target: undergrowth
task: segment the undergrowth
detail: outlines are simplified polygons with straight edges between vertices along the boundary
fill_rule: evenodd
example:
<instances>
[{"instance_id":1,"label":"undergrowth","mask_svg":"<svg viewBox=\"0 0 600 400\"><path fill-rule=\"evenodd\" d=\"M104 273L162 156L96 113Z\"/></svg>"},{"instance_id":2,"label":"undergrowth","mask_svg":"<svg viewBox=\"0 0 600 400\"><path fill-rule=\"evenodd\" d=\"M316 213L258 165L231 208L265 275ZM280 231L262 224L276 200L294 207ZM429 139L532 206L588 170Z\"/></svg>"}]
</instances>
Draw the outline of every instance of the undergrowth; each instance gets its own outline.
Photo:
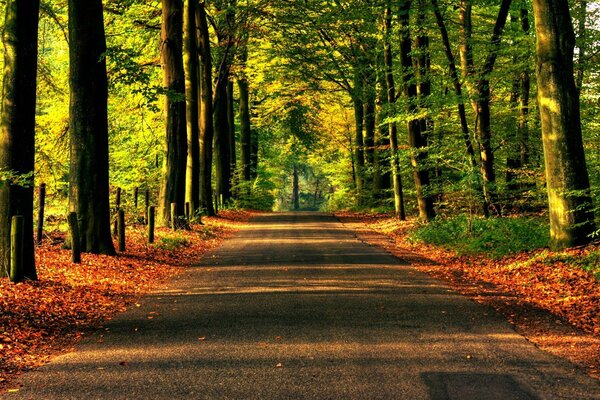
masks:
<instances>
[{"instance_id":1,"label":"undergrowth","mask_svg":"<svg viewBox=\"0 0 600 400\"><path fill-rule=\"evenodd\" d=\"M453 250L459 255L470 255L485 254L493 258L498 258L523 251L529 251L546 247L549 241L548 224L543 218L469 218L466 214L451 218L438 218L426 225L421 225L409 234L409 239L414 242L431 244Z\"/></svg>"}]
</instances>

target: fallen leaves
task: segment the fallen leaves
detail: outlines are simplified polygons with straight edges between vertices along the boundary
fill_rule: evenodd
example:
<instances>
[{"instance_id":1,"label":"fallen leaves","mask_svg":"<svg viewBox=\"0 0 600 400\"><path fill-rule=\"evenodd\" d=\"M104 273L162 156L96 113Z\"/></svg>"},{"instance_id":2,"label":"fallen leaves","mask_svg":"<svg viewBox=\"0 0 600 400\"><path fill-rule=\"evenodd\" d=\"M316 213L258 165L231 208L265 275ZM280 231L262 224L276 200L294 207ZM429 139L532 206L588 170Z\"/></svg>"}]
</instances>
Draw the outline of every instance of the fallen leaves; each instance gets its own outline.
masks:
<instances>
[{"instance_id":1,"label":"fallen leaves","mask_svg":"<svg viewBox=\"0 0 600 400\"><path fill-rule=\"evenodd\" d=\"M145 228L141 226L129 228L127 234L127 251L114 256L83 254L82 264L72 264L70 252L61 248L63 234L53 232L49 240L36 249L36 264L38 269L39 281L12 284L5 278L0 279L0 389L7 388L13 378L22 372L43 364L54 354L72 346L85 329L98 326L117 312L124 310L129 305L141 307L137 299L200 258L208 250L215 247L249 219L250 214L238 211L223 211L219 218L203 218L204 225L194 225L192 230L173 233L169 229L159 228L156 233L157 238L177 236L186 245L173 248L147 244ZM149 312L148 319L159 317L157 312Z\"/></svg>"}]
</instances>

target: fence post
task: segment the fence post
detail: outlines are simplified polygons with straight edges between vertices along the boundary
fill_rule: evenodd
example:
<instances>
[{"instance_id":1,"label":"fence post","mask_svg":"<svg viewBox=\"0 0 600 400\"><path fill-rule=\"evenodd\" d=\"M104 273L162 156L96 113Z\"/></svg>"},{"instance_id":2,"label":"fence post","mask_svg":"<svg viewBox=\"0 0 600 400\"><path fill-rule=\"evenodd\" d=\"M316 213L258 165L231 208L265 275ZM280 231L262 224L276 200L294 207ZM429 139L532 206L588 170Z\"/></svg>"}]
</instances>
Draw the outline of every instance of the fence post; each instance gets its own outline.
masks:
<instances>
[{"instance_id":1,"label":"fence post","mask_svg":"<svg viewBox=\"0 0 600 400\"><path fill-rule=\"evenodd\" d=\"M24 216L16 215L11 218L10 266L10 271L9 273L11 282L19 282L24 279L23 260L23 244L24 222Z\"/></svg>"},{"instance_id":2,"label":"fence post","mask_svg":"<svg viewBox=\"0 0 600 400\"><path fill-rule=\"evenodd\" d=\"M70 232L70 237L72 253L72 263L81 263L81 247L79 227L78 221L78 217L76 212L70 212L68 216L68 221Z\"/></svg>"},{"instance_id":3,"label":"fence post","mask_svg":"<svg viewBox=\"0 0 600 400\"><path fill-rule=\"evenodd\" d=\"M37 225L36 242L37 246L42 244L43 234L44 214L45 208L46 186L46 183L41 183L39 189L39 197L38 195L39 203L38 216Z\"/></svg>"},{"instance_id":4,"label":"fence post","mask_svg":"<svg viewBox=\"0 0 600 400\"><path fill-rule=\"evenodd\" d=\"M114 222L113 235L117 237L118 231L118 210L120 209L121 205L121 188L117 186L116 191L115 206L115 210L117 214Z\"/></svg>"},{"instance_id":5,"label":"fence post","mask_svg":"<svg viewBox=\"0 0 600 400\"><path fill-rule=\"evenodd\" d=\"M155 219L155 206L151 206L147 208L147 212L148 220L147 218L148 228L148 243L154 243L154 239Z\"/></svg>"},{"instance_id":6,"label":"fence post","mask_svg":"<svg viewBox=\"0 0 600 400\"><path fill-rule=\"evenodd\" d=\"M175 203L171 203L170 206L171 227L174 232L177 228L177 204Z\"/></svg>"},{"instance_id":7,"label":"fence post","mask_svg":"<svg viewBox=\"0 0 600 400\"><path fill-rule=\"evenodd\" d=\"M146 189L145 192L145 210L144 208L145 214L144 219L144 223L147 224L149 223L148 218L149 220L149 216L148 212L150 205L150 193L149 189Z\"/></svg>"},{"instance_id":8,"label":"fence post","mask_svg":"<svg viewBox=\"0 0 600 400\"><path fill-rule=\"evenodd\" d=\"M126 250L125 231L125 215L124 210L120 208L118 211L118 216L117 220L118 224L118 243L119 251L123 252Z\"/></svg>"}]
</instances>

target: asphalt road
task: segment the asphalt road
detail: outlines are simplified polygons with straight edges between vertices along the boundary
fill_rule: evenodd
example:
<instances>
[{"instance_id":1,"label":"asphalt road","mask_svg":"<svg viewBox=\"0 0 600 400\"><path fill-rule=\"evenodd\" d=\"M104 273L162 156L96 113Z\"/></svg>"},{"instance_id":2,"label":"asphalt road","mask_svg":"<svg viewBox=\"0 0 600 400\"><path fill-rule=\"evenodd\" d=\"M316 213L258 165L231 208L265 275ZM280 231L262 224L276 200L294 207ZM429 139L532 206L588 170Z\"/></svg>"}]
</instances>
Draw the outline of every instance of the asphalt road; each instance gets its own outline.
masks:
<instances>
[{"instance_id":1,"label":"asphalt road","mask_svg":"<svg viewBox=\"0 0 600 400\"><path fill-rule=\"evenodd\" d=\"M74 352L56 358L52 363L24 376L24 386L18 393L4 394L5 399L434 399L480 400L493 399L599 399L600 383L585 375L570 364L537 349L520 336L494 311L475 303L383 251L361 242L330 215L290 213L259 216L251 225L196 266L170 283L168 288L144 298L139 306L106 323L106 329L85 339Z\"/></svg>"}]
</instances>

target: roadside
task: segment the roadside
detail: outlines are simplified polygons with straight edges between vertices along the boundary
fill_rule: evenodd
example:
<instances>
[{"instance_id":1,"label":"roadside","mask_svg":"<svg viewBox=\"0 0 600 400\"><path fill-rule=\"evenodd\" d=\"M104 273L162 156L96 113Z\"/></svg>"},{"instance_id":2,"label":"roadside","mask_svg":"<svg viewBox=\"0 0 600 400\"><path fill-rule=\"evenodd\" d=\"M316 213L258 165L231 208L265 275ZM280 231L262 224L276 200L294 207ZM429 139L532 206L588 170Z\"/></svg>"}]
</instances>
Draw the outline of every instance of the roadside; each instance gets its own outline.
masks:
<instances>
[{"instance_id":1,"label":"roadside","mask_svg":"<svg viewBox=\"0 0 600 400\"><path fill-rule=\"evenodd\" d=\"M372 215L344 212L335 214L342 223L356 232L359 239L369 244L382 247L398 257L410 262L419 269L445 281L455 289L478 302L492 307L504 315L519 333L540 348L567 359L586 370L590 376L600 379L600 282L592 274L570 264L568 260L599 250L598 244L584 249L574 249L561 253L561 257L551 254L546 249L495 259L484 256L458 256L450 251L434 246L411 243L407 238L408 231L414 226L414 222L399 222L385 214Z\"/></svg>"},{"instance_id":2,"label":"roadside","mask_svg":"<svg viewBox=\"0 0 600 400\"><path fill-rule=\"evenodd\" d=\"M203 225L193 224L190 230L173 232L166 228L157 228L155 244L147 244L145 226L139 225L127 229L127 250L114 257L86 254L82 254L82 264L72 264L70 251L62 248L65 235L59 232L49 233L43 243L36 251L36 262L40 279L35 282L12 284L5 278L0 279L0 391L9 388L10 382L26 371L47 363L52 357L73 347L81 337L128 307L137 306L136 300L145 294L159 287L169 278L179 273L187 266L197 262L206 252L219 246L222 241L231 236L251 217L252 213L236 211L222 211L219 217L203 217Z\"/></svg>"}]
</instances>

